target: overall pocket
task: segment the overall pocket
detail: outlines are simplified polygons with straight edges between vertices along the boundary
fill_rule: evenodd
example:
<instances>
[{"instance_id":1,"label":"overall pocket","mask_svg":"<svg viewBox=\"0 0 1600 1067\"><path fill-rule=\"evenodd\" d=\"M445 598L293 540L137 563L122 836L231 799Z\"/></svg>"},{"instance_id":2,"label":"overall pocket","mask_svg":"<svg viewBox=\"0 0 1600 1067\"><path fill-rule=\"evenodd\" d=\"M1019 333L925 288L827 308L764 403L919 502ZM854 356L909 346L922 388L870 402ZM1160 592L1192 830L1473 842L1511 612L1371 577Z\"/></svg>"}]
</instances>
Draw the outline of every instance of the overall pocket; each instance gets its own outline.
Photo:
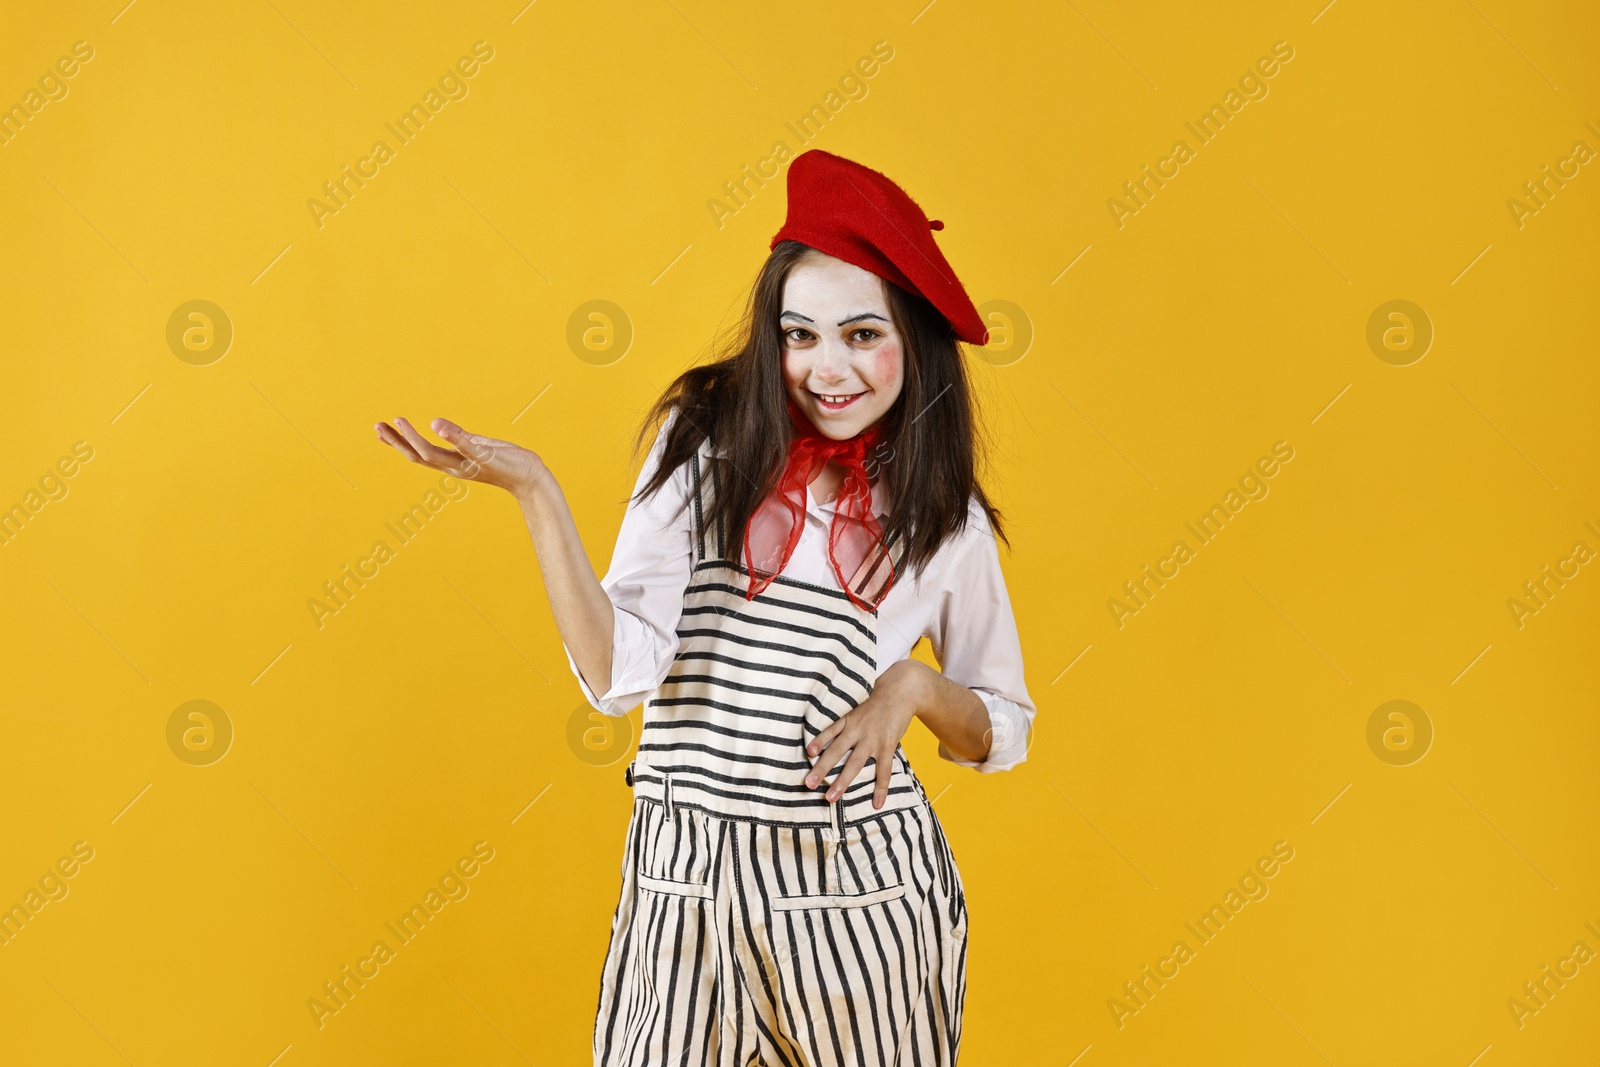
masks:
<instances>
[{"instance_id":1,"label":"overall pocket","mask_svg":"<svg viewBox=\"0 0 1600 1067\"><path fill-rule=\"evenodd\" d=\"M639 802L634 872L638 888L652 892L685 897L712 898L712 871L714 851L710 821L702 812L673 804L671 798L671 778L666 781L664 801L645 800Z\"/></svg>"},{"instance_id":2,"label":"overall pocket","mask_svg":"<svg viewBox=\"0 0 1600 1067\"><path fill-rule=\"evenodd\" d=\"M769 905L775 913L818 909L841 910L863 908L900 899L907 895L909 868L903 845L881 818L853 825L842 821L837 802L834 807L835 825L816 832L822 853L817 867L822 876L798 885L790 883L787 890L769 898Z\"/></svg>"},{"instance_id":3,"label":"overall pocket","mask_svg":"<svg viewBox=\"0 0 1600 1067\"><path fill-rule=\"evenodd\" d=\"M903 898L907 887L902 883L857 893L775 897L769 901L772 911L792 911L814 909L843 909L860 908Z\"/></svg>"}]
</instances>

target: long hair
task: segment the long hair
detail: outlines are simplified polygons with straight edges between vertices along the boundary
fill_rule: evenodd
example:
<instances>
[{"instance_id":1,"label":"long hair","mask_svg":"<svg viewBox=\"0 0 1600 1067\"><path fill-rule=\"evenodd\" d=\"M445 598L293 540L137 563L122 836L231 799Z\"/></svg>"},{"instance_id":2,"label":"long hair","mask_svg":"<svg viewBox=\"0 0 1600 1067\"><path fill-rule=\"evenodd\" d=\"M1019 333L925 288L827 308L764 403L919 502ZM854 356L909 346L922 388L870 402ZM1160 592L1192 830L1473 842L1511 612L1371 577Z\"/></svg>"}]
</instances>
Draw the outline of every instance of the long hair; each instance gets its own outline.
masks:
<instances>
[{"instance_id":1,"label":"long hair","mask_svg":"<svg viewBox=\"0 0 1600 1067\"><path fill-rule=\"evenodd\" d=\"M672 382L646 415L636 443L636 455L656 426L676 409L678 416L668 431L659 464L636 494L637 501L649 498L710 438L724 453L711 513L702 520L726 531L726 557L741 560L744 528L761 501L776 488L794 431L787 414L783 334L779 324L785 279L796 264L815 249L787 239L772 249L752 288L743 320L716 360L686 370ZM867 467L876 469L890 509L884 525L884 540L905 539L903 566L921 571L946 540L965 529L970 499L976 498L997 536L1005 540L1000 513L990 502L977 478L976 418L961 351L951 325L926 299L883 280L891 318L904 344L903 391L880 421L881 436Z\"/></svg>"}]
</instances>

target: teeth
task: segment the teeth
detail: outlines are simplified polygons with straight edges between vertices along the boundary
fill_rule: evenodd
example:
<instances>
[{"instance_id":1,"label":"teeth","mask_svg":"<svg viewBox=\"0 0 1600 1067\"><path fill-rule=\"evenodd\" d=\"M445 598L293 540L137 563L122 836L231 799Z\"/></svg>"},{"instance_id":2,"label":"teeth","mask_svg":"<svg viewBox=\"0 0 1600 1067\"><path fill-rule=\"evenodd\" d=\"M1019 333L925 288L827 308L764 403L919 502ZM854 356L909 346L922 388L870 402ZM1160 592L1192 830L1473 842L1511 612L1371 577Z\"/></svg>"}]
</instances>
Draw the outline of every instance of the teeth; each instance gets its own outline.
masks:
<instances>
[{"instance_id":1,"label":"teeth","mask_svg":"<svg viewBox=\"0 0 1600 1067\"><path fill-rule=\"evenodd\" d=\"M853 395L844 395L834 396L818 394L820 398L826 402L835 403L842 403L850 399L852 399Z\"/></svg>"}]
</instances>

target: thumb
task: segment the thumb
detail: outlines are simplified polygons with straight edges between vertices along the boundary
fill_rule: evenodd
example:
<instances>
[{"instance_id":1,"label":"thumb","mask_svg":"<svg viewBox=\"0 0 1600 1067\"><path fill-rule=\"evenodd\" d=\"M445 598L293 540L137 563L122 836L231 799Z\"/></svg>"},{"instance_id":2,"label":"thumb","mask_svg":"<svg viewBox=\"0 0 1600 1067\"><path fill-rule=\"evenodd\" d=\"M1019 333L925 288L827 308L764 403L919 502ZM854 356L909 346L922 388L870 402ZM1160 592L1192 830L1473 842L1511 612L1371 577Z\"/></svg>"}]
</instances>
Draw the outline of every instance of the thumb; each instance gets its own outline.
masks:
<instances>
[{"instance_id":1,"label":"thumb","mask_svg":"<svg viewBox=\"0 0 1600 1067\"><path fill-rule=\"evenodd\" d=\"M467 431L462 427L446 419L436 418L430 424L430 428L448 444L454 446L461 458L459 475L468 478L477 478L484 468L493 458L494 453L493 442Z\"/></svg>"},{"instance_id":2,"label":"thumb","mask_svg":"<svg viewBox=\"0 0 1600 1067\"><path fill-rule=\"evenodd\" d=\"M436 418L431 422L431 427L437 435L452 445L467 458L486 462L493 453L493 446L505 443L469 432L462 427L444 418Z\"/></svg>"},{"instance_id":3,"label":"thumb","mask_svg":"<svg viewBox=\"0 0 1600 1067\"><path fill-rule=\"evenodd\" d=\"M467 436L466 431L457 424L443 418L436 418L431 421L430 426L434 433L443 438L453 441L457 438Z\"/></svg>"},{"instance_id":4,"label":"thumb","mask_svg":"<svg viewBox=\"0 0 1600 1067\"><path fill-rule=\"evenodd\" d=\"M511 442L474 433L446 419L436 417L431 425L437 435L455 444L459 447L465 445L469 446L474 445L482 447L503 446L516 447Z\"/></svg>"}]
</instances>

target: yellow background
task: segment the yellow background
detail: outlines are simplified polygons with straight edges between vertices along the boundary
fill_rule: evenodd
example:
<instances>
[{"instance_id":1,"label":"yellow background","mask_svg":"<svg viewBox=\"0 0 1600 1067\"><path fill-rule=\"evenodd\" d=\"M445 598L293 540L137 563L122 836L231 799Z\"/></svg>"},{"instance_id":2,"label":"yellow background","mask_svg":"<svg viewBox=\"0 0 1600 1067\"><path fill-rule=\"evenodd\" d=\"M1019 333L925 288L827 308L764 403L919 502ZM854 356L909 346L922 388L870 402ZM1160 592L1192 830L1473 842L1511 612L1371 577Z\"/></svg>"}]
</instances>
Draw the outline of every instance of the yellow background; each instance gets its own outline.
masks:
<instances>
[{"instance_id":1,"label":"yellow background","mask_svg":"<svg viewBox=\"0 0 1600 1067\"><path fill-rule=\"evenodd\" d=\"M977 302L1012 301L1033 325L1032 348L972 363L995 441L992 481L1013 533L1007 568L1039 716L1031 759L1010 773L982 777L938 760L920 725L906 744L956 848L972 910L964 1063L1572 1064L1592 1061L1600 1027L1600 964L1590 963L1519 1029L1505 1002L1600 926L1596 701L1600 576L1591 562L1519 630L1506 602L1581 539L1597 550L1595 249L1600 183L1592 161L1520 229L1506 203L1600 124L1596 12L1581 3L1241 4L712 3L214 4L8 4L0 34L0 104L19 100L80 39L95 55L0 153L5 431L0 506L17 504L80 439L94 455L0 552L5 611L0 905L20 900L77 840L96 854L0 953L0 1062L25 1064L585 1063L629 806L621 750L592 767L567 744L578 702L516 507L487 486L451 502L320 630L306 605L438 482L375 440L375 420L442 416L540 450L563 482L598 569L604 569L631 479L629 439L647 403L736 313L786 207L777 181L717 227L706 202L779 141L837 152L889 173L946 227L938 239ZM496 850L470 887L319 1031L306 1004L480 839ZM1106 605L1280 439L1296 452L1255 501L1120 630ZM1107 1005L1279 840L1296 850L1269 888L1120 1029ZM305 205L481 39L495 57L320 230ZM1391 298L1416 302L1436 330L1424 359L1393 367L1366 345L1367 317ZM1391 698L1421 706L1436 734L1420 762L1389 766L1367 747L1367 719ZM223 359L196 367L167 347L168 316L194 298L223 307L236 335ZM224 759L192 767L167 746L168 717L195 698L218 704L236 731ZM609 366L579 360L565 340L572 310L600 298L624 308L635 338ZM1210 145L1184 131L1281 39L1295 54ZM881 40L894 54L807 146L786 129ZM1106 202L1182 137L1197 156L1119 230Z\"/></svg>"}]
</instances>

